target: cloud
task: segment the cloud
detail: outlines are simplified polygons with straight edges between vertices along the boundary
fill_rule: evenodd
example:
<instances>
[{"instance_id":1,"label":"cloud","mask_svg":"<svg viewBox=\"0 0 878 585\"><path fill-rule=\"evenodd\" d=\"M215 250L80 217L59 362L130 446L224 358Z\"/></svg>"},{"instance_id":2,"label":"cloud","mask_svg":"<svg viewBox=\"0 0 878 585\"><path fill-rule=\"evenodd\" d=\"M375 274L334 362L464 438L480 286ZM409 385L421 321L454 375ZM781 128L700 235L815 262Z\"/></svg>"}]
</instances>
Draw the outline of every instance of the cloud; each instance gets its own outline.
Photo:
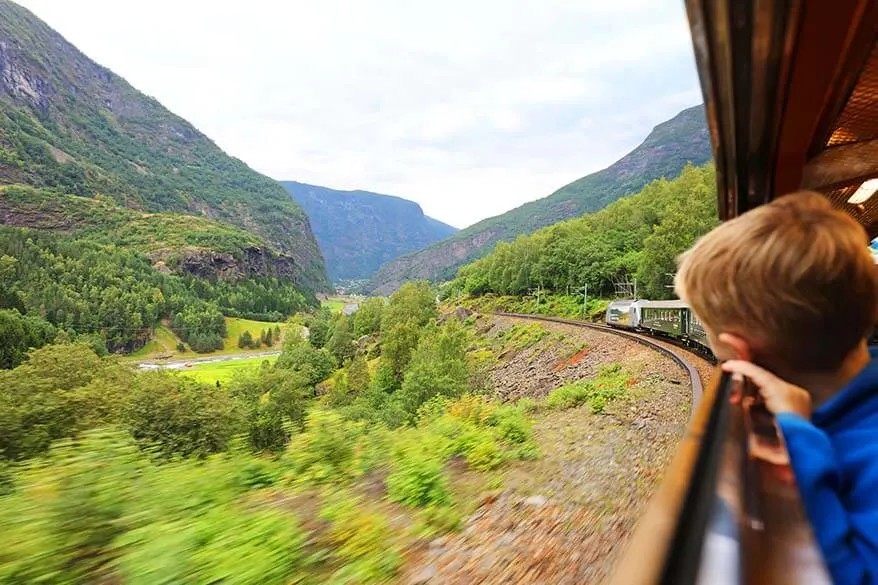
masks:
<instances>
[{"instance_id":1,"label":"cloud","mask_svg":"<svg viewBox=\"0 0 878 585\"><path fill-rule=\"evenodd\" d=\"M409 0L229 1L163 0L135 4L110 0L19 0L85 52L190 121L230 153L270 176L342 188L359 188L399 195L418 201L429 214L460 227L546 195L570 181L608 165L639 143L653 126L700 99L684 12L680 0L550 0L413 2Z\"/></svg>"}]
</instances>

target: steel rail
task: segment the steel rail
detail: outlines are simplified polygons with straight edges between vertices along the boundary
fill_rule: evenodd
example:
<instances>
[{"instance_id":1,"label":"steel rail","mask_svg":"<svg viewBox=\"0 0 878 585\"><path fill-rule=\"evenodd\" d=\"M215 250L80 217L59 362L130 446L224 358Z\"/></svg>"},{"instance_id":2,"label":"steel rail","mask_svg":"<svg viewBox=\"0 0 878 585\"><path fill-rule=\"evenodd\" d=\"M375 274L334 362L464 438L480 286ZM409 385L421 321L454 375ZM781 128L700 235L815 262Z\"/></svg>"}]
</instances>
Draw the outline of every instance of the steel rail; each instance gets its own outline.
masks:
<instances>
[{"instance_id":1,"label":"steel rail","mask_svg":"<svg viewBox=\"0 0 878 585\"><path fill-rule=\"evenodd\" d=\"M684 357L667 347L658 343L646 335L622 330L607 326L570 319L549 316L499 312L494 312L493 315L508 317L560 323L599 331L630 339L649 348L657 351L670 358L689 375L692 394L692 413L702 399L704 392L703 383L697 369Z\"/></svg>"}]
</instances>

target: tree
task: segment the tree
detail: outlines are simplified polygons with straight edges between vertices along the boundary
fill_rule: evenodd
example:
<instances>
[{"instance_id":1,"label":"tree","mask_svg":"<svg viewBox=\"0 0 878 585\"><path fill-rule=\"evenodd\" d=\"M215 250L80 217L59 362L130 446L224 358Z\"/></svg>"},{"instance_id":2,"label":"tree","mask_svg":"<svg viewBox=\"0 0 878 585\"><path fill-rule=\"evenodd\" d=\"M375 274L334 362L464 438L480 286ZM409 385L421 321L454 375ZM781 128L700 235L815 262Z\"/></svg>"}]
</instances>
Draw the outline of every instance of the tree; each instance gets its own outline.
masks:
<instances>
[{"instance_id":1,"label":"tree","mask_svg":"<svg viewBox=\"0 0 878 585\"><path fill-rule=\"evenodd\" d=\"M370 335L378 332L381 326L382 315L386 304L382 298L369 298L361 304L353 316L354 320L354 333L355 337L359 338L365 335Z\"/></svg>"},{"instance_id":2,"label":"tree","mask_svg":"<svg viewBox=\"0 0 878 585\"><path fill-rule=\"evenodd\" d=\"M337 367L335 359L326 349L316 349L299 336L288 334L283 350L276 363L276 368L304 374L308 384L313 386L327 379Z\"/></svg>"},{"instance_id":3,"label":"tree","mask_svg":"<svg viewBox=\"0 0 878 585\"><path fill-rule=\"evenodd\" d=\"M134 374L128 368L107 360L102 360L88 345L72 343L63 345L49 345L29 353L27 360L13 370L0 371L0 458L23 459L44 453L52 441L73 436L83 430L117 420L122 407L124 396L133 383Z\"/></svg>"},{"instance_id":4,"label":"tree","mask_svg":"<svg viewBox=\"0 0 878 585\"><path fill-rule=\"evenodd\" d=\"M393 397L412 418L419 407L434 396L458 397L468 389L469 370L466 355L467 333L456 321L452 320L447 324L433 330L423 336L412 356L410 364L406 370L401 388Z\"/></svg>"},{"instance_id":5,"label":"tree","mask_svg":"<svg viewBox=\"0 0 878 585\"><path fill-rule=\"evenodd\" d=\"M336 322L326 348L336 359L339 364L343 364L353 357L356 352L356 347L354 343L352 318L342 315Z\"/></svg>"},{"instance_id":6,"label":"tree","mask_svg":"<svg viewBox=\"0 0 878 585\"><path fill-rule=\"evenodd\" d=\"M371 380L367 360L362 356L355 356L347 368L347 382L352 392L356 393L364 391L369 385Z\"/></svg>"},{"instance_id":7,"label":"tree","mask_svg":"<svg viewBox=\"0 0 878 585\"><path fill-rule=\"evenodd\" d=\"M51 342L57 334L55 327L41 318L22 315L16 310L0 310L0 369L9 369L18 366L24 359L28 350L32 348L39 348Z\"/></svg>"},{"instance_id":8,"label":"tree","mask_svg":"<svg viewBox=\"0 0 878 585\"><path fill-rule=\"evenodd\" d=\"M162 371L139 373L126 399L124 421L132 436L144 447L157 448L159 453L166 457L179 456L190 456L203 457L213 453L225 450L232 436L241 429L240 415L235 408L235 402L228 393L211 385L200 383L187 377Z\"/></svg>"},{"instance_id":9,"label":"tree","mask_svg":"<svg viewBox=\"0 0 878 585\"><path fill-rule=\"evenodd\" d=\"M254 375L236 376L229 385L229 393L238 400L244 410L249 446L255 451L280 451L285 447L294 431L301 428L305 413L305 408L312 393L307 374L300 372L290 372L270 367L266 364Z\"/></svg>"},{"instance_id":10,"label":"tree","mask_svg":"<svg viewBox=\"0 0 878 585\"><path fill-rule=\"evenodd\" d=\"M383 359L392 370L398 380L402 380L402 375L409 362L412 352L417 345L420 338L421 328L415 322L402 322L394 325L388 329L382 328L381 353Z\"/></svg>"},{"instance_id":11,"label":"tree","mask_svg":"<svg viewBox=\"0 0 878 585\"><path fill-rule=\"evenodd\" d=\"M438 310L436 306L435 297L429 285L426 281L407 282L396 292L391 296L387 305L383 310L381 326L383 332L401 323L412 323L421 328L438 316Z\"/></svg>"}]
</instances>

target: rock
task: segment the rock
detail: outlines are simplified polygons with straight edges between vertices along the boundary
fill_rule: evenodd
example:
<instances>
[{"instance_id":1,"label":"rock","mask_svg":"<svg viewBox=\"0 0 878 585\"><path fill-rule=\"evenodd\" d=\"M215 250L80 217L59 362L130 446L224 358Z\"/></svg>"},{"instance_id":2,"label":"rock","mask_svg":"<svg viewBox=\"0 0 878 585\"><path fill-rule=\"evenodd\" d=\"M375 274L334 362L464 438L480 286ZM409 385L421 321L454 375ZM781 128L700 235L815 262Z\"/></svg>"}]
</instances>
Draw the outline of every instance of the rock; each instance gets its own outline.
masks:
<instances>
[{"instance_id":1,"label":"rock","mask_svg":"<svg viewBox=\"0 0 878 585\"><path fill-rule=\"evenodd\" d=\"M539 495L534 495L536 496L531 496L526 499L525 502L526 505L534 507L540 507L544 506L547 502L547 498L543 496Z\"/></svg>"},{"instance_id":2,"label":"rock","mask_svg":"<svg viewBox=\"0 0 878 585\"><path fill-rule=\"evenodd\" d=\"M414 576L410 582L413 585L422 585L427 583L435 577L438 571L434 564L431 564L425 567Z\"/></svg>"}]
</instances>

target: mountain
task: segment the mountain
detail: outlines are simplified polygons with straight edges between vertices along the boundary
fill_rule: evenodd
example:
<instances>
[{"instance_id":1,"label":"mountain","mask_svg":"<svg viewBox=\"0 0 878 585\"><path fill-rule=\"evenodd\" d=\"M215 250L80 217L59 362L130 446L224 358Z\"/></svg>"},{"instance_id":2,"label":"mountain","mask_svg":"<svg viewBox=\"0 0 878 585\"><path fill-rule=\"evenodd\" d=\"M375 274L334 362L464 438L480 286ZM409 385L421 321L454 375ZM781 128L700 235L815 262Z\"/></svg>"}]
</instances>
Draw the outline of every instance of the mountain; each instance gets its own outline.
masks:
<instances>
[{"instance_id":1,"label":"mountain","mask_svg":"<svg viewBox=\"0 0 878 585\"><path fill-rule=\"evenodd\" d=\"M598 210L622 197L637 192L654 179L676 177L689 161L698 166L712 159L711 144L703 107L699 105L684 110L671 119L655 127L642 144L609 167L568 184L547 197L526 204L501 215L486 219L458 232L452 236L421 251L401 257L381 267L365 288L376 294L388 294L408 280L452 278L460 266L489 253L498 241L509 241L556 222Z\"/></svg>"},{"instance_id":2,"label":"mountain","mask_svg":"<svg viewBox=\"0 0 878 585\"><path fill-rule=\"evenodd\" d=\"M155 258L172 254L186 258L199 257L203 266L222 263L232 251L237 258L260 256L269 274L286 273L290 279L311 291L329 288L323 260L305 213L275 181L250 169L245 163L229 156L192 125L128 84L124 79L89 59L29 11L7 0L0 0L0 185L25 185L34 189L18 189L11 198L8 188L0 190L0 220L6 224L74 229L70 221L80 203L65 196L100 200L109 217L135 213L148 217L152 231L146 251ZM234 243L234 250L216 249L204 232L211 224L224 234L215 238L223 247ZM88 226L91 232L105 227L109 236L120 224L96 225L93 218ZM203 222L180 220L180 214L200 218ZM286 269L268 266L277 259ZM190 227L202 234L185 233Z\"/></svg>"},{"instance_id":3,"label":"mountain","mask_svg":"<svg viewBox=\"0 0 878 585\"><path fill-rule=\"evenodd\" d=\"M324 256L330 278L334 281L365 279L370 278L381 265L398 257L421 249L454 233L457 229L425 215L418 204L402 198L363 191L343 191L291 181L281 181L283 185L295 201L305 210Z\"/></svg>"}]
</instances>

